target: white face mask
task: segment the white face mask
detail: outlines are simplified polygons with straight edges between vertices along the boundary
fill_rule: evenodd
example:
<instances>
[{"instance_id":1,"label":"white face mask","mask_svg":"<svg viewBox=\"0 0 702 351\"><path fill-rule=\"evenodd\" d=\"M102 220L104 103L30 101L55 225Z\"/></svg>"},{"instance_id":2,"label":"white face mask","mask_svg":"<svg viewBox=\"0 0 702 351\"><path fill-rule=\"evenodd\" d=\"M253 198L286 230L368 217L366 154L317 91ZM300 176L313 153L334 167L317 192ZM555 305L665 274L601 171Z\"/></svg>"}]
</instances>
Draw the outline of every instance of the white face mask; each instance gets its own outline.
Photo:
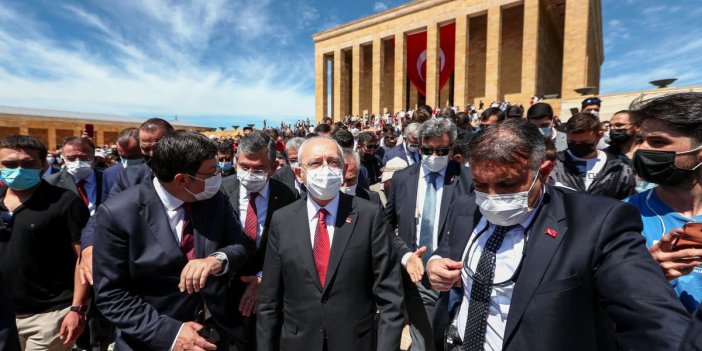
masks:
<instances>
[{"instance_id":1,"label":"white face mask","mask_svg":"<svg viewBox=\"0 0 702 351\"><path fill-rule=\"evenodd\" d=\"M53 165L55 162L55 158L53 157L47 157L47 162L51 165Z\"/></svg>"},{"instance_id":2,"label":"white face mask","mask_svg":"<svg viewBox=\"0 0 702 351\"><path fill-rule=\"evenodd\" d=\"M597 117L599 117L599 111L593 110L588 111L593 115Z\"/></svg>"},{"instance_id":3,"label":"white face mask","mask_svg":"<svg viewBox=\"0 0 702 351\"><path fill-rule=\"evenodd\" d=\"M216 195L220 188L222 179L221 174L217 174L214 176L203 180L199 178L188 175L192 178L200 181L204 181L205 187L203 191L196 194L187 189L185 189L187 192L194 196L197 201L201 201L209 199Z\"/></svg>"},{"instance_id":4,"label":"white face mask","mask_svg":"<svg viewBox=\"0 0 702 351\"><path fill-rule=\"evenodd\" d=\"M422 155L422 163L432 172L439 172L447 167L448 161L448 156L432 156Z\"/></svg>"},{"instance_id":5,"label":"white face mask","mask_svg":"<svg viewBox=\"0 0 702 351\"><path fill-rule=\"evenodd\" d=\"M529 207L529 194L538 178L538 174L528 190L524 192L505 194L491 195L477 191L475 191L476 199L476 203L479 207L481 213L491 224L502 226L510 226L518 224L525 220L530 214L533 208Z\"/></svg>"},{"instance_id":6,"label":"white face mask","mask_svg":"<svg viewBox=\"0 0 702 351\"><path fill-rule=\"evenodd\" d=\"M541 132L542 136L546 138L550 138L552 134L553 130L552 127L540 127L539 130Z\"/></svg>"},{"instance_id":7,"label":"white face mask","mask_svg":"<svg viewBox=\"0 0 702 351\"><path fill-rule=\"evenodd\" d=\"M83 161L77 160L72 162L66 161L66 166L68 173L77 178L83 180L90 176L93 171L92 165L92 161Z\"/></svg>"},{"instance_id":8,"label":"white face mask","mask_svg":"<svg viewBox=\"0 0 702 351\"><path fill-rule=\"evenodd\" d=\"M357 184L351 186L345 187L342 186L340 189L341 192L348 195L355 196L356 194Z\"/></svg>"},{"instance_id":9,"label":"white face mask","mask_svg":"<svg viewBox=\"0 0 702 351\"><path fill-rule=\"evenodd\" d=\"M258 193L264 188L268 181L268 174L265 173L261 174L254 173L246 171L238 167L237 172L237 178L245 189L247 193Z\"/></svg>"},{"instance_id":10,"label":"white face mask","mask_svg":"<svg viewBox=\"0 0 702 351\"><path fill-rule=\"evenodd\" d=\"M415 153L419 151L419 145L417 144L408 144L407 146L407 150L413 153Z\"/></svg>"},{"instance_id":11,"label":"white face mask","mask_svg":"<svg viewBox=\"0 0 702 351\"><path fill-rule=\"evenodd\" d=\"M342 170L334 168L330 168L329 166L324 166L317 169L311 170L306 170L307 173L306 184L309 194L315 198L323 201L332 199L337 195L341 187L342 181L343 181Z\"/></svg>"}]
</instances>

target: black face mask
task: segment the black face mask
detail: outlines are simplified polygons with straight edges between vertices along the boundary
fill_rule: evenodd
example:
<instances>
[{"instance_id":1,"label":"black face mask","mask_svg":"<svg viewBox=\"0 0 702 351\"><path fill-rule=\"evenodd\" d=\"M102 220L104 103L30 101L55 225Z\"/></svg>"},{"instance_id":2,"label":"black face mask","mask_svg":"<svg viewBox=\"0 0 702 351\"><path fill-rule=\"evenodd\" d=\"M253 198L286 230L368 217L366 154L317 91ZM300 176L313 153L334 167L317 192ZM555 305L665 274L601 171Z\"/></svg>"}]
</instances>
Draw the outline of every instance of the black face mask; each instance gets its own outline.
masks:
<instances>
[{"instance_id":1,"label":"black face mask","mask_svg":"<svg viewBox=\"0 0 702 351\"><path fill-rule=\"evenodd\" d=\"M677 185L683 182L693 175L702 162L692 169L684 169L678 168L674 163L677 152L671 151L647 150L637 150L634 155L633 164L638 175L645 180L652 183L672 186ZM699 148L688 151L690 152L697 151Z\"/></svg>"},{"instance_id":2,"label":"black face mask","mask_svg":"<svg viewBox=\"0 0 702 351\"><path fill-rule=\"evenodd\" d=\"M568 143L568 150L576 157L581 158L590 154L594 152L595 150L595 144L584 144L580 143L578 144L572 143Z\"/></svg>"},{"instance_id":3,"label":"black face mask","mask_svg":"<svg viewBox=\"0 0 702 351\"><path fill-rule=\"evenodd\" d=\"M628 142L631 138L632 136L628 134L627 135L626 129L610 129L609 135L611 142L621 144Z\"/></svg>"}]
</instances>

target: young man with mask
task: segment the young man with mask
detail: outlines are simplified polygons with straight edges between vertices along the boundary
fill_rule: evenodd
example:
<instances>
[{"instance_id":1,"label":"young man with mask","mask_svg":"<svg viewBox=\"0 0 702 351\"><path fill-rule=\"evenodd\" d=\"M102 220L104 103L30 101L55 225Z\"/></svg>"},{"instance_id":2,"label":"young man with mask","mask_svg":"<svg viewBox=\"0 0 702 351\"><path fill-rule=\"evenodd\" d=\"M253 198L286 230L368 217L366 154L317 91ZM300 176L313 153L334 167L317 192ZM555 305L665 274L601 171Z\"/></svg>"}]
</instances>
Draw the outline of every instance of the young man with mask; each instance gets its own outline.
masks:
<instances>
[{"instance_id":1,"label":"young man with mask","mask_svg":"<svg viewBox=\"0 0 702 351\"><path fill-rule=\"evenodd\" d=\"M236 178L236 160L233 153L233 149L230 143L219 144L217 154L218 166L222 173L223 180L227 180L229 178Z\"/></svg>"},{"instance_id":2,"label":"young man with mask","mask_svg":"<svg viewBox=\"0 0 702 351\"><path fill-rule=\"evenodd\" d=\"M42 176L45 178L52 174L60 172L61 168L59 164L60 156L56 156L59 154L50 150L47 155L47 162L48 166L46 172L45 170Z\"/></svg>"},{"instance_id":3,"label":"young man with mask","mask_svg":"<svg viewBox=\"0 0 702 351\"><path fill-rule=\"evenodd\" d=\"M683 233L682 228L686 222L702 221L702 93L678 93L651 99L643 102L630 112L640 121L639 137L641 142L633 160L637 173L641 178L659 186L633 196L625 200L639 208L644 225L642 233L645 238L650 251L688 311L692 312L696 310L702 301L702 271L699 267L702 263L702 248L677 249L673 241Z\"/></svg>"},{"instance_id":4,"label":"young man with mask","mask_svg":"<svg viewBox=\"0 0 702 351\"><path fill-rule=\"evenodd\" d=\"M407 315L410 324L413 350L434 350L434 339L430 322L433 315L433 310L439 295L430 285L424 270L429 254L436 248L442 237L447 215L455 199L465 196L472 197L470 169L450 159L452 146L457 136L456 126L447 118L433 118L423 123L419 129L420 151L422 155L422 161L394 174L385 213L392 234L393 244L403 267L402 274Z\"/></svg>"},{"instance_id":5,"label":"young man with mask","mask_svg":"<svg viewBox=\"0 0 702 351\"><path fill-rule=\"evenodd\" d=\"M623 199L635 193L636 182L633 170L630 166L611 155L595 148L602 136L598 118L588 113L577 113L566 123L566 130L568 141L568 150L557 153L557 169L551 174L556 184L593 194L606 196L618 199Z\"/></svg>"},{"instance_id":6,"label":"young man with mask","mask_svg":"<svg viewBox=\"0 0 702 351\"><path fill-rule=\"evenodd\" d=\"M635 137L639 129L639 124L635 117L627 110L617 111L611 118L609 134L610 138L610 146L603 150L615 156L622 161L632 166L632 160L638 144Z\"/></svg>"},{"instance_id":7,"label":"young man with mask","mask_svg":"<svg viewBox=\"0 0 702 351\"><path fill-rule=\"evenodd\" d=\"M360 178L360 158L357 152L349 148L343 148L344 156L344 161L346 165L346 169L344 173L343 182L340 191L345 194L353 196L357 196L361 198L372 202L381 205L379 194L373 192L366 188L358 186Z\"/></svg>"},{"instance_id":8,"label":"young man with mask","mask_svg":"<svg viewBox=\"0 0 702 351\"><path fill-rule=\"evenodd\" d=\"M275 157L276 146L271 137L261 131L253 131L240 139L237 155L239 160L236 175L223 181L222 186L239 218L248 241L252 255L248 262L238 271L232 282L229 297L237 304L238 308L230 312L230 318L234 319L237 325L235 343L238 351L256 350L255 312L258 301L260 285L262 278L263 261L268 238L268 232L273 214L281 208L295 201L295 195L286 185L270 177L274 174L277 164Z\"/></svg>"},{"instance_id":9,"label":"young man with mask","mask_svg":"<svg viewBox=\"0 0 702 351\"><path fill-rule=\"evenodd\" d=\"M565 151L568 147L566 134L557 130L554 126L554 115L552 107L546 103L535 103L527 110L527 120L531 123L538 127L543 137L551 141L555 145L557 152Z\"/></svg>"},{"instance_id":10,"label":"young man with mask","mask_svg":"<svg viewBox=\"0 0 702 351\"><path fill-rule=\"evenodd\" d=\"M316 137L308 140L300 147L298 157L300 167L295 169L296 177L308 187L308 196L276 212L272 218L263 272L263 281L257 314L257 332L258 350L269 351L282 349L291 351L398 350L402 331L402 291L399 269L380 207L363 199L340 193L345 166L342 148L331 138ZM380 315L376 328L376 313L379 309Z\"/></svg>"},{"instance_id":11,"label":"young man with mask","mask_svg":"<svg viewBox=\"0 0 702 351\"><path fill-rule=\"evenodd\" d=\"M102 186L103 199L108 199L110 191L122 169L139 166L144 162L144 157L141 151L139 143L139 128L127 128L119 133L117 137L117 142L115 147L120 158L120 162L104 171L103 178L103 188Z\"/></svg>"},{"instance_id":12,"label":"young man with mask","mask_svg":"<svg viewBox=\"0 0 702 351\"><path fill-rule=\"evenodd\" d=\"M49 184L62 187L73 192L80 197L92 216L100 204L104 201L103 184L103 169L96 168L95 151L95 146L90 138L73 136L65 139L63 143L63 158L67 167L59 172L45 178Z\"/></svg>"},{"instance_id":13,"label":"young man with mask","mask_svg":"<svg viewBox=\"0 0 702 351\"><path fill-rule=\"evenodd\" d=\"M584 99L581 103L581 112L584 113L589 113L599 118L599 113L601 106L601 100L597 97L592 97L590 98Z\"/></svg>"},{"instance_id":14,"label":"young man with mask","mask_svg":"<svg viewBox=\"0 0 702 351\"><path fill-rule=\"evenodd\" d=\"M228 286L233 275L246 261L248 254L246 239L226 195L220 191L221 179L216 160L217 146L205 136L194 132L179 131L164 136L153 150L150 164L155 176L153 180L128 189L115 195L98 209L94 248L95 299L100 311L117 327L116 350L190 350L198 348L205 350L226 349L233 326L227 310L228 304L235 303L226 299Z\"/></svg>"},{"instance_id":15,"label":"young man with mask","mask_svg":"<svg viewBox=\"0 0 702 351\"><path fill-rule=\"evenodd\" d=\"M367 169L367 181L368 186L378 183L380 179L382 165L376 153L379 148L378 138L374 132L363 132L359 135L358 142L358 152L361 158L361 165Z\"/></svg>"},{"instance_id":16,"label":"young man with mask","mask_svg":"<svg viewBox=\"0 0 702 351\"><path fill-rule=\"evenodd\" d=\"M433 288L445 292L438 304L434 326L438 333L451 335L450 340L442 340L454 350L644 350L677 350L689 318L645 248L645 242L640 235L641 223L636 208L615 200L586 195L545 185L550 161L546 160L544 140L537 128L527 122L514 119L490 128L473 138L469 155L475 188L475 198L460 198L454 206L447 225L447 235L430 259L427 268Z\"/></svg>"},{"instance_id":17,"label":"young man with mask","mask_svg":"<svg viewBox=\"0 0 702 351\"><path fill-rule=\"evenodd\" d=\"M1 188L0 210L0 276L4 277L9 294L12 298L19 337L23 350L70 350L73 344L83 331L89 285L81 285L76 261L80 251L80 240L81 230L89 218L88 209L81 199L71 191L51 185L40 178L47 165L46 161L47 149L34 137L14 135L0 139L0 169L5 185Z\"/></svg>"},{"instance_id":18,"label":"young man with mask","mask_svg":"<svg viewBox=\"0 0 702 351\"><path fill-rule=\"evenodd\" d=\"M403 142L394 148L386 150L382 162L384 167L388 161L396 157L402 158L404 160L410 165L414 164L420 161L418 131L421 124L414 122L405 126L403 133Z\"/></svg>"}]
</instances>

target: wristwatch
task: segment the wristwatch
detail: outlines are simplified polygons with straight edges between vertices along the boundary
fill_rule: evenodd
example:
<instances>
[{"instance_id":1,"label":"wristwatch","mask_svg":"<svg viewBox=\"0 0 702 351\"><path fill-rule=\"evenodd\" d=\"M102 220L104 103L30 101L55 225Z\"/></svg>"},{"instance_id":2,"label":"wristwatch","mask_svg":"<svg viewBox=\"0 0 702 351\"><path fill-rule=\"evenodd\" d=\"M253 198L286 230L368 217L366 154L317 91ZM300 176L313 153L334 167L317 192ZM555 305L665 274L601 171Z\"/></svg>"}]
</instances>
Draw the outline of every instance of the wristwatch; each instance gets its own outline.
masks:
<instances>
[{"instance_id":1,"label":"wristwatch","mask_svg":"<svg viewBox=\"0 0 702 351\"><path fill-rule=\"evenodd\" d=\"M209 256L213 257L219 261L222 266L222 269L224 269L224 266L227 260L227 255L221 252L216 252L212 254Z\"/></svg>"},{"instance_id":2,"label":"wristwatch","mask_svg":"<svg viewBox=\"0 0 702 351\"><path fill-rule=\"evenodd\" d=\"M76 306L70 306L69 312L75 312L82 316L85 316L87 311L87 306L83 304Z\"/></svg>"}]
</instances>

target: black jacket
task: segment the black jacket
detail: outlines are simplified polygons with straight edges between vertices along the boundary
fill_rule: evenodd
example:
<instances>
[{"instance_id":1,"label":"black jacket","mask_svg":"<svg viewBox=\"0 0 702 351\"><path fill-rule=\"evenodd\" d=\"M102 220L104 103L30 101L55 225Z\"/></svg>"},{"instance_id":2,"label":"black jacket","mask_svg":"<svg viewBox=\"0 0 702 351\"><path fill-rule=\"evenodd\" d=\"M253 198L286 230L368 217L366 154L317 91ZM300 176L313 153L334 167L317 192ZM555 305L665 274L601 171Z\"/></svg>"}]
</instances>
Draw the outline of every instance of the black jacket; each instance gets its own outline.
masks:
<instances>
[{"instance_id":1,"label":"black jacket","mask_svg":"<svg viewBox=\"0 0 702 351\"><path fill-rule=\"evenodd\" d=\"M557 160L558 164L557 168L554 172L553 177L556 181L566 186L579 191L586 191L591 194L607 196L621 200L636 193L636 181L633 169L627 164L610 154L605 152L606 156L606 162L603 168L596 176L587 190L585 188L585 184L580 171L576 166L576 162L567 151L557 153Z\"/></svg>"}]
</instances>

